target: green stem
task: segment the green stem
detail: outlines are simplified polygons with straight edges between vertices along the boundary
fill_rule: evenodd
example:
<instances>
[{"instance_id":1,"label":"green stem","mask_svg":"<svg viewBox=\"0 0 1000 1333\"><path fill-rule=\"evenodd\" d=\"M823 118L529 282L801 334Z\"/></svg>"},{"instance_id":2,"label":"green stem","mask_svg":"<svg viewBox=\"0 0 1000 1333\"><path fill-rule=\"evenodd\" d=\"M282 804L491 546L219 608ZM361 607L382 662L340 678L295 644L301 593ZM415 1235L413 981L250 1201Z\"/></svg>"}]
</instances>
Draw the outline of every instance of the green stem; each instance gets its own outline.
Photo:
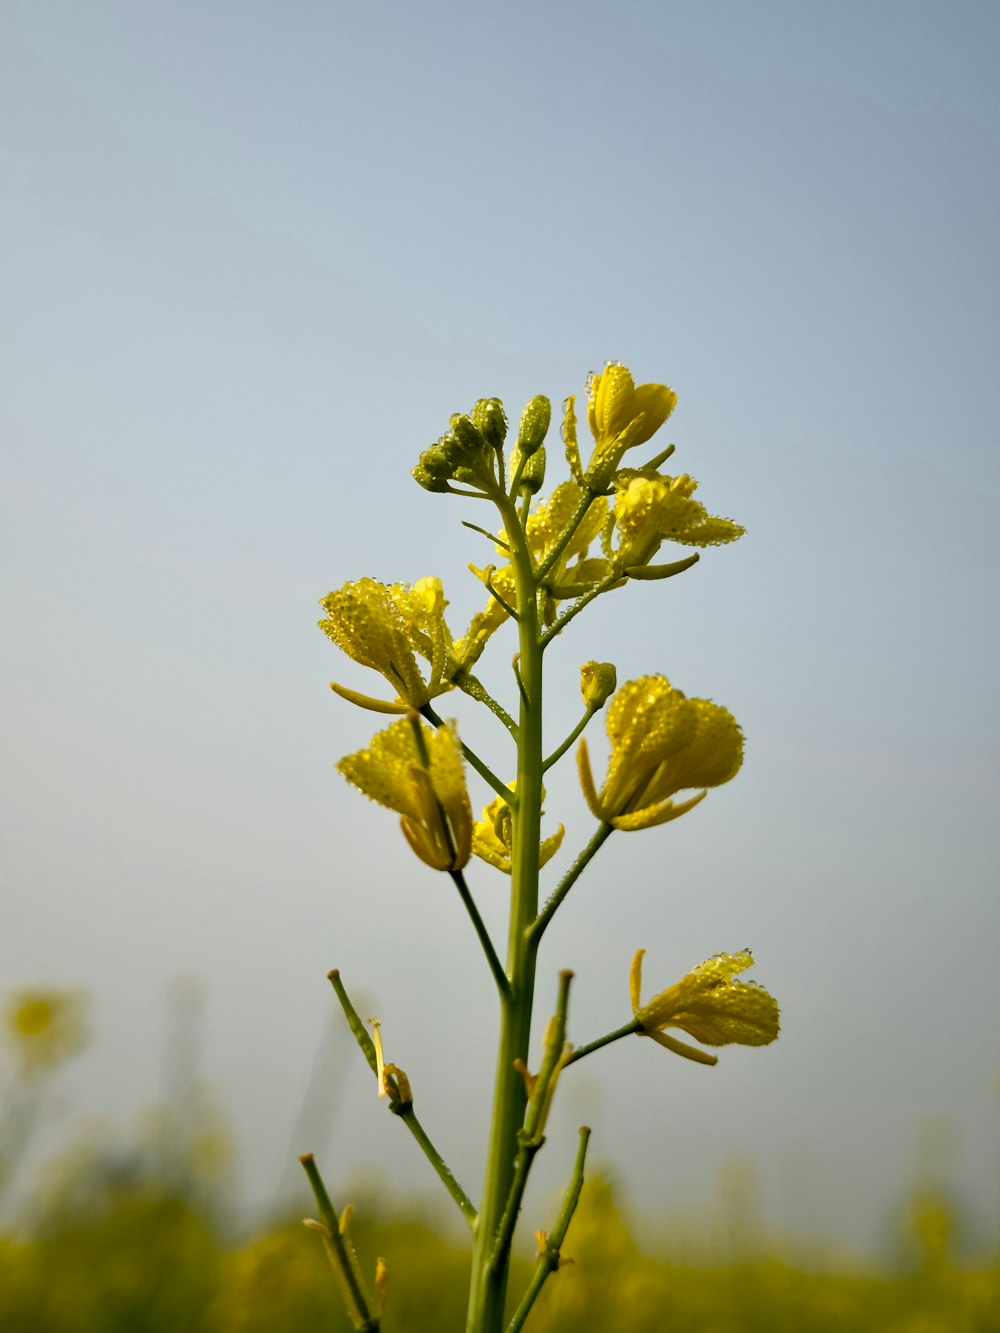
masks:
<instances>
[{"instance_id":1,"label":"green stem","mask_svg":"<svg viewBox=\"0 0 1000 1333\"><path fill-rule=\"evenodd\" d=\"M516 806L512 808L513 836L507 966L510 989L501 999L501 1018L488 1153L472 1267L467 1333L501 1333L509 1268L509 1247L494 1259L495 1243L513 1180L518 1134L525 1114L526 1092L514 1061L526 1062L530 1033L537 948L527 931L537 912L542 772L542 660L537 603L537 585L524 530L511 499L503 493L495 498L511 548L511 564L516 581L519 642L518 676L520 699L517 746Z\"/></svg>"},{"instance_id":2,"label":"green stem","mask_svg":"<svg viewBox=\"0 0 1000 1333\"><path fill-rule=\"evenodd\" d=\"M405 1124L471 1225L475 1226L477 1211L423 1128L410 1102L405 1104L390 1102L389 1109ZM374 1043L368 1033L367 1027L355 1009L340 978L339 970L333 969L328 975L352 1032L373 1072L377 1074L378 1065Z\"/></svg>"},{"instance_id":3,"label":"green stem","mask_svg":"<svg viewBox=\"0 0 1000 1333\"><path fill-rule=\"evenodd\" d=\"M395 1103L390 1107L405 1124L437 1173L445 1187L475 1231L478 1214L476 1209L427 1135L413 1109L412 1102L396 1110Z\"/></svg>"},{"instance_id":4,"label":"green stem","mask_svg":"<svg viewBox=\"0 0 1000 1333\"><path fill-rule=\"evenodd\" d=\"M528 1178L535 1156L544 1143L544 1129L556 1081L568 1058L564 1053L569 987L574 973L565 969L560 975L560 985L555 1015L546 1030L546 1042L541 1065L529 1100L514 1170L514 1175L490 1263L497 1264L509 1253Z\"/></svg>"},{"instance_id":5,"label":"green stem","mask_svg":"<svg viewBox=\"0 0 1000 1333\"><path fill-rule=\"evenodd\" d=\"M492 771L467 745L460 741L460 747L464 758L498 795L509 801L511 797L510 789ZM419 711L435 728L441 728L445 723L429 703L422 706Z\"/></svg>"},{"instance_id":6,"label":"green stem","mask_svg":"<svg viewBox=\"0 0 1000 1333\"><path fill-rule=\"evenodd\" d=\"M351 1001L342 982L338 969L333 969L327 974L340 1003L351 1030L373 1073L377 1074L378 1064L374 1044L368 1033L366 1025L358 1014Z\"/></svg>"},{"instance_id":7,"label":"green stem","mask_svg":"<svg viewBox=\"0 0 1000 1333\"><path fill-rule=\"evenodd\" d=\"M585 489L569 523L554 545L545 557L535 573L540 584L554 566L568 545L597 495Z\"/></svg>"},{"instance_id":8,"label":"green stem","mask_svg":"<svg viewBox=\"0 0 1000 1333\"><path fill-rule=\"evenodd\" d=\"M565 753L580 735L598 709L589 705L583 716L573 730L562 743L543 763L543 772L552 767Z\"/></svg>"},{"instance_id":9,"label":"green stem","mask_svg":"<svg viewBox=\"0 0 1000 1333\"><path fill-rule=\"evenodd\" d=\"M478 910L477 906L466 883L463 873L459 870L449 872L457 888L478 936L498 989L502 996L509 993L509 982L497 954L491 938Z\"/></svg>"},{"instance_id":10,"label":"green stem","mask_svg":"<svg viewBox=\"0 0 1000 1333\"><path fill-rule=\"evenodd\" d=\"M545 904L543 909L529 928L529 935L536 948L544 932L552 918L580 875L603 844L614 830L611 824L601 823L585 848L581 851Z\"/></svg>"},{"instance_id":11,"label":"green stem","mask_svg":"<svg viewBox=\"0 0 1000 1333\"><path fill-rule=\"evenodd\" d=\"M463 520L461 525L484 536L494 544L509 552L509 545L501 538L487 529L473 523Z\"/></svg>"},{"instance_id":12,"label":"green stem","mask_svg":"<svg viewBox=\"0 0 1000 1333\"><path fill-rule=\"evenodd\" d=\"M495 714L516 740L517 725L500 703L491 696L475 675L463 669L452 678L456 687L471 697L482 703Z\"/></svg>"},{"instance_id":13,"label":"green stem","mask_svg":"<svg viewBox=\"0 0 1000 1333\"><path fill-rule=\"evenodd\" d=\"M610 590L622 582L624 575L617 573L595 586L572 604L550 627L542 636L541 645L543 649L591 602L598 596L605 592Z\"/></svg>"},{"instance_id":14,"label":"green stem","mask_svg":"<svg viewBox=\"0 0 1000 1333\"><path fill-rule=\"evenodd\" d=\"M307 1175L315 1197L325 1231L324 1236L332 1262L341 1280L348 1303L355 1308L348 1312L356 1326L364 1333L378 1333L381 1321L370 1310L367 1297L362 1288L340 1229L339 1219L311 1153L306 1153L299 1159Z\"/></svg>"},{"instance_id":15,"label":"green stem","mask_svg":"<svg viewBox=\"0 0 1000 1333\"><path fill-rule=\"evenodd\" d=\"M616 1030L580 1047L574 1049L565 1062L565 1067L581 1059L599 1049L618 1040L638 1032L642 1029L642 1024L637 1018Z\"/></svg>"},{"instance_id":16,"label":"green stem","mask_svg":"<svg viewBox=\"0 0 1000 1333\"><path fill-rule=\"evenodd\" d=\"M585 1126L580 1129L579 1145L573 1171L557 1221L541 1249L533 1278L522 1300L507 1327L507 1333L517 1333L522 1327L549 1275L559 1267L561 1248L578 1203L583 1184L585 1160L591 1129Z\"/></svg>"}]
</instances>

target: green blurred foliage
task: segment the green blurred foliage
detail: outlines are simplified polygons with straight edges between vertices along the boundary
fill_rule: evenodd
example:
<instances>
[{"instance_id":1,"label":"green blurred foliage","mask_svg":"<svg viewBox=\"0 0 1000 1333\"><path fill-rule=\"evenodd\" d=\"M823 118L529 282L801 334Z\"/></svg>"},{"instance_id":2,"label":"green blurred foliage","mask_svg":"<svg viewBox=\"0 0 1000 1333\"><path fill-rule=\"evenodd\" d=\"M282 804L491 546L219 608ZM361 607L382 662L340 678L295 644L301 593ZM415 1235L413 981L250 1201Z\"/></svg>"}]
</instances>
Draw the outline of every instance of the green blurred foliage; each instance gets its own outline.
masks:
<instances>
[{"instance_id":1,"label":"green blurred foliage","mask_svg":"<svg viewBox=\"0 0 1000 1333\"><path fill-rule=\"evenodd\" d=\"M336 1333L351 1329L320 1238L297 1220L236 1240L225 1202L232 1197L232 1140L223 1114L206 1096L196 1077L198 995L187 983L170 1000L176 1026L169 1052L168 1102L143 1118L132 1146L115 1136L79 1144L38 1178L17 1226L0 1227L0 1330L4 1333ZM720 1174L715 1223L673 1220L670 1240L639 1243L612 1185L596 1171L586 1183L564 1247L565 1264L549 1280L527 1324L530 1333L563 1333L627 1329L631 1333L970 1333L1000 1333L1000 1254L991 1266L960 1261L961 1208L940 1182L948 1176L940 1160L946 1126L931 1126L918 1158L917 1184L898 1216L895 1265L881 1268L832 1264L828 1255L794 1262L767 1236L760 1221L753 1168L741 1159L729 1162ZM383 1333L459 1333L464 1328L470 1245L467 1232L445 1230L429 1215L361 1197L350 1230L370 1288L378 1256L385 1260L390 1277ZM51 1022L66 992L33 991L8 1010L15 1017L14 1041L54 1055L16 1063L0 1108L0 1168L16 1164L40 1109L48 1076L80 1045L62 1037L76 1028ZM511 1309L529 1283L534 1264L526 1241L511 1267ZM303 1178L302 1210L312 1209L311 1195ZM525 1234L537 1219L523 1218Z\"/></svg>"},{"instance_id":2,"label":"green blurred foliage","mask_svg":"<svg viewBox=\"0 0 1000 1333\"><path fill-rule=\"evenodd\" d=\"M36 1200L22 1229L0 1237L0 1327L7 1333L292 1333L319 1330L348 1333L339 1293L320 1241L297 1221L238 1244L232 1240L203 1182L181 1177L150 1153L123 1159L95 1152L75 1154ZM964 1267L954 1257L954 1220L946 1198L926 1193L912 1200L901 1219L901 1263L895 1271L808 1271L777 1256L762 1236L751 1233L752 1212L737 1208L720 1231L713 1258L679 1260L641 1250L610 1185L598 1176L587 1183L564 1249L571 1258L549 1281L527 1326L535 1333L629 1329L631 1333L812 1333L985 1333L1000 1329L1000 1269ZM446 1333L463 1327L469 1249L462 1234L443 1235L430 1219L388 1211L376 1201L361 1200L350 1228L369 1279L377 1256L385 1257L390 1277L385 1333ZM531 1255L521 1254L512 1274L512 1301L524 1290L532 1267Z\"/></svg>"}]
</instances>

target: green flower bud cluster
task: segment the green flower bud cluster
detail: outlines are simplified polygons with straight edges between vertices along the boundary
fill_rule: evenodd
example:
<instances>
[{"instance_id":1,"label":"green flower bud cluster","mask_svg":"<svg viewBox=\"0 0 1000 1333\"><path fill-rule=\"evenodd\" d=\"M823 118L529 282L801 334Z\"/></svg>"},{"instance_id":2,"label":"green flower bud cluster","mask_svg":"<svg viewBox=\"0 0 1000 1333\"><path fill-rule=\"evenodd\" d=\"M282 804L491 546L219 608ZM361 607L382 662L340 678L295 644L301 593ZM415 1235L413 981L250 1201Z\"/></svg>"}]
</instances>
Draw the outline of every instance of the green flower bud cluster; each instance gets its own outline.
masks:
<instances>
[{"instance_id":1,"label":"green flower bud cluster","mask_svg":"<svg viewBox=\"0 0 1000 1333\"><path fill-rule=\"evenodd\" d=\"M469 415L455 414L450 418L450 429L422 453L412 476L422 487L434 493L451 490L450 482L457 482L481 490L489 490L497 486L497 465L508 425L502 405L498 399L480 399Z\"/></svg>"}]
</instances>

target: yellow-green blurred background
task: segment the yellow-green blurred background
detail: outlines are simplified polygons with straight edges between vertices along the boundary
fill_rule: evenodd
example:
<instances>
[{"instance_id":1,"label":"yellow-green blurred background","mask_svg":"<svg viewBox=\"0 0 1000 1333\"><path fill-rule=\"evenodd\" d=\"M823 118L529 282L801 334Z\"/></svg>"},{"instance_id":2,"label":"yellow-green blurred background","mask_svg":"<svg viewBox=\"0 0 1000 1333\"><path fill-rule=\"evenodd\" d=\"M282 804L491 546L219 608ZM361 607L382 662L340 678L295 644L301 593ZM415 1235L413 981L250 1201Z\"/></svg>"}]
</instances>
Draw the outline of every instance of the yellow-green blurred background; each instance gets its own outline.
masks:
<instances>
[{"instance_id":1,"label":"yellow-green blurred background","mask_svg":"<svg viewBox=\"0 0 1000 1333\"><path fill-rule=\"evenodd\" d=\"M301 1224L294 1206L276 1206L251 1221L238 1215L233 1196L233 1148L225 1115L197 1083L179 1081L131 1132L93 1125L39 1171L27 1189L17 1190L0 1235L0 1327L19 1333L69 1333L194 1330L350 1329L351 1325L319 1239ZM756 1172L748 1161L731 1158L719 1169L710 1204L698 1214L669 1211L636 1219L608 1167L592 1168L563 1250L567 1260L551 1278L531 1318L537 1330L748 1330L878 1330L882 1333L969 1333L1000 1328L1000 1256L985 1234L973 1235L964 1202L941 1167L941 1125L928 1127L919 1161L887 1211L880 1255L865 1258L809 1238L770 1233L761 1215ZM356 1179L349 1235L371 1280L377 1256L390 1274L384 1328L414 1332L463 1328L469 1247L460 1227L440 1210L402 1196L370 1177ZM34 1128L56 1094L59 1068L86 1047L86 998L73 992L36 988L9 996L4 1036L8 1094L0 1124L0 1189L11 1190ZM531 1277L530 1241L522 1240L512 1274L512 1308ZM191 995L189 982L173 994L179 1012ZM542 1200L542 1217L555 1216L556 1200Z\"/></svg>"}]
</instances>

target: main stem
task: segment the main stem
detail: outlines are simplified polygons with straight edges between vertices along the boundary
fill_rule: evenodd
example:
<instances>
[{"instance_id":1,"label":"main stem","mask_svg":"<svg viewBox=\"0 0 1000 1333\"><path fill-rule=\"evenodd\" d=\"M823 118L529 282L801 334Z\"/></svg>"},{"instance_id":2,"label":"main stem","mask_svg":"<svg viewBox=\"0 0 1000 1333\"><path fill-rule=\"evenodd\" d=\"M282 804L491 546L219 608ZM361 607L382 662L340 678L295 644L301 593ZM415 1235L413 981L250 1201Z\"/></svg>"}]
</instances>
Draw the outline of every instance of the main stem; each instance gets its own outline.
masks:
<instances>
[{"instance_id":1,"label":"main stem","mask_svg":"<svg viewBox=\"0 0 1000 1333\"><path fill-rule=\"evenodd\" d=\"M501 998L501 1019L488 1154L474 1249L466 1333L502 1333L510 1252L493 1255L495 1240L512 1183L518 1132L523 1122L526 1100L523 1080L515 1068L515 1060L527 1061L534 989L537 946L527 931L537 914L540 825L542 793L542 658L534 572L524 534L512 501L505 494L497 499L511 547L511 562L516 576L519 637L519 670L522 687L517 742L518 751L516 799L513 815L511 892L506 971L511 986Z\"/></svg>"}]
</instances>

